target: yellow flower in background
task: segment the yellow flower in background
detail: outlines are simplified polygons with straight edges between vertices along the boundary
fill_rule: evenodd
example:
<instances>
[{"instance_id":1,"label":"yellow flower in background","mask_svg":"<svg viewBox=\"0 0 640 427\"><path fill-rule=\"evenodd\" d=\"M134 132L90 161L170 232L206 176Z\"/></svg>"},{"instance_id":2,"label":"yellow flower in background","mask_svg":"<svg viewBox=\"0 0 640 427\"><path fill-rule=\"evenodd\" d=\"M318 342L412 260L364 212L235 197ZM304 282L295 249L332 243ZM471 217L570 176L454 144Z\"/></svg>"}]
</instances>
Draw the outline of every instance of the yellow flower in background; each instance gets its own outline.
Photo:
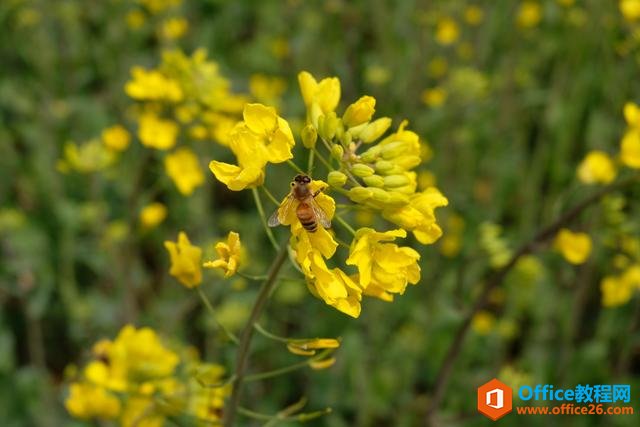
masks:
<instances>
[{"instance_id":1,"label":"yellow flower in background","mask_svg":"<svg viewBox=\"0 0 640 427\"><path fill-rule=\"evenodd\" d=\"M72 170L81 173L90 173L100 171L108 168L115 162L116 158L115 152L109 149L98 139L92 139L83 144L79 145L69 142L64 145L63 158L58 161L57 168L60 172L66 173Z\"/></svg>"},{"instance_id":2,"label":"yellow flower in background","mask_svg":"<svg viewBox=\"0 0 640 427\"><path fill-rule=\"evenodd\" d=\"M138 0L138 2L148 10L152 14L158 14L162 12L180 5L182 2L182 0Z\"/></svg>"},{"instance_id":3,"label":"yellow flower in background","mask_svg":"<svg viewBox=\"0 0 640 427\"><path fill-rule=\"evenodd\" d=\"M102 419L115 419L120 413L121 407L119 399L114 395L103 388L86 382L75 382L70 385L69 395L65 401L65 406L68 412L74 417L82 419L91 419L95 418Z\"/></svg>"},{"instance_id":4,"label":"yellow flower in background","mask_svg":"<svg viewBox=\"0 0 640 427\"><path fill-rule=\"evenodd\" d=\"M335 110L340 100L341 90L340 82L337 77L325 78L318 82L310 73L303 71L298 74L298 79L302 96L305 104L308 110L312 110L315 103L318 106L322 113L326 114Z\"/></svg>"},{"instance_id":5,"label":"yellow flower in background","mask_svg":"<svg viewBox=\"0 0 640 427\"><path fill-rule=\"evenodd\" d=\"M581 264L585 262L591 253L592 247L592 241L588 234L579 232L572 232L571 230L564 228L559 231L555 239L554 245L560 252L567 261L573 264Z\"/></svg>"},{"instance_id":6,"label":"yellow flower in background","mask_svg":"<svg viewBox=\"0 0 640 427\"><path fill-rule=\"evenodd\" d=\"M615 165L613 161L606 152L594 150L589 152L585 158L578 167L577 174L580 181L586 184L591 184L598 183L607 184L611 182L615 179L617 173Z\"/></svg>"},{"instance_id":7,"label":"yellow flower in background","mask_svg":"<svg viewBox=\"0 0 640 427\"><path fill-rule=\"evenodd\" d=\"M115 125L108 128L104 129L101 135L101 139L105 146L115 151L123 151L127 149L130 143L131 138L129 133L123 126L119 125Z\"/></svg>"},{"instance_id":8,"label":"yellow flower in background","mask_svg":"<svg viewBox=\"0 0 640 427\"><path fill-rule=\"evenodd\" d=\"M127 399L127 403L123 411L120 423L120 427L163 427L165 424L165 417L162 415L157 413L156 404L152 398L147 396L132 396Z\"/></svg>"},{"instance_id":9,"label":"yellow flower in background","mask_svg":"<svg viewBox=\"0 0 640 427\"><path fill-rule=\"evenodd\" d=\"M138 120L139 129L138 130L138 135L142 144L145 146L161 150L167 150L173 147L176 143L177 136L179 131L178 125L174 121L161 119L155 113L147 112L141 115Z\"/></svg>"},{"instance_id":10,"label":"yellow flower in background","mask_svg":"<svg viewBox=\"0 0 640 427\"><path fill-rule=\"evenodd\" d=\"M178 242L165 241L164 244L170 255L171 261L171 267L169 273L180 281L184 285L189 288L193 288L200 285L202 280L201 266L202 248L192 245L185 232L180 232L178 238Z\"/></svg>"},{"instance_id":11,"label":"yellow flower in background","mask_svg":"<svg viewBox=\"0 0 640 427\"><path fill-rule=\"evenodd\" d=\"M448 62L446 58L442 56L437 56L428 62L427 67L427 73L431 78L438 79L443 77L447 72L449 68Z\"/></svg>"},{"instance_id":12,"label":"yellow flower in background","mask_svg":"<svg viewBox=\"0 0 640 427\"><path fill-rule=\"evenodd\" d=\"M295 143L291 130L287 122L277 115L274 108L258 104L246 104L243 114L245 120L237 124L230 134L229 148L236 156L239 165L230 164L214 160L210 162L209 167L213 174L232 191L237 191L258 186L264 182L264 169L267 163L281 163L293 157L291 150Z\"/></svg>"},{"instance_id":13,"label":"yellow flower in background","mask_svg":"<svg viewBox=\"0 0 640 427\"><path fill-rule=\"evenodd\" d=\"M631 21L637 21L640 17L640 0L619 0L619 7L620 11L626 20Z\"/></svg>"},{"instance_id":14,"label":"yellow flower in background","mask_svg":"<svg viewBox=\"0 0 640 427\"><path fill-rule=\"evenodd\" d=\"M185 18L177 17L166 19L161 25L159 31L161 37L168 40L173 40L178 39L184 36L187 31L189 26L188 22Z\"/></svg>"},{"instance_id":15,"label":"yellow flower in background","mask_svg":"<svg viewBox=\"0 0 640 427\"><path fill-rule=\"evenodd\" d=\"M458 40L460 32L458 25L453 19L447 17L440 19L437 23L435 36L438 43L442 45L446 46L450 45L454 43Z\"/></svg>"},{"instance_id":16,"label":"yellow flower in background","mask_svg":"<svg viewBox=\"0 0 640 427\"><path fill-rule=\"evenodd\" d=\"M420 279L420 268L418 264L420 257L417 251L409 247L399 247L393 243L385 243L394 241L396 237L406 237L406 231L401 229L384 232L378 232L370 228L362 228L357 231L351 246L349 256L345 264L357 266L359 274L359 282L366 295L374 296L387 301L393 301L393 294L403 294L408 284L416 284Z\"/></svg>"},{"instance_id":17,"label":"yellow flower in background","mask_svg":"<svg viewBox=\"0 0 640 427\"><path fill-rule=\"evenodd\" d=\"M205 178L196 155L192 150L186 147L177 148L173 153L167 155L164 160L166 173L173 181L180 192L184 195L191 195L195 189L203 184Z\"/></svg>"},{"instance_id":18,"label":"yellow flower in background","mask_svg":"<svg viewBox=\"0 0 640 427\"><path fill-rule=\"evenodd\" d=\"M375 111L376 99L370 96L363 96L354 103L348 106L342 118L344 124L348 127L354 127L369 122Z\"/></svg>"},{"instance_id":19,"label":"yellow flower in background","mask_svg":"<svg viewBox=\"0 0 640 427\"><path fill-rule=\"evenodd\" d=\"M216 243L215 248L219 258L213 261L209 261L202 264L206 268L221 268L224 272L226 277L232 277L237 271L240 263L241 253L241 244L239 234L232 231L228 234L226 243L223 241Z\"/></svg>"},{"instance_id":20,"label":"yellow flower in background","mask_svg":"<svg viewBox=\"0 0 640 427\"><path fill-rule=\"evenodd\" d=\"M520 5L518 11L516 20L518 25L523 28L532 28L538 25L542 18L542 8L539 2L530 0L524 0Z\"/></svg>"},{"instance_id":21,"label":"yellow flower in background","mask_svg":"<svg viewBox=\"0 0 640 427\"><path fill-rule=\"evenodd\" d=\"M495 326L496 320L495 315L487 311L483 310L477 313L472 319L471 328L479 335L485 336L491 333Z\"/></svg>"},{"instance_id":22,"label":"yellow flower in background","mask_svg":"<svg viewBox=\"0 0 640 427\"><path fill-rule=\"evenodd\" d=\"M145 23L146 19L145 15L142 11L138 10L134 10L126 14L125 19L128 27L135 30L141 28Z\"/></svg>"},{"instance_id":23,"label":"yellow flower in background","mask_svg":"<svg viewBox=\"0 0 640 427\"><path fill-rule=\"evenodd\" d=\"M136 100L147 100L158 101L163 100L171 102L178 102L183 100L183 92L178 82L170 78L165 77L163 74L156 70L152 70L148 71L142 67L136 66L131 69L132 80L128 81L125 86L125 91L127 95Z\"/></svg>"},{"instance_id":24,"label":"yellow flower in background","mask_svg":"<svg viewBox=\"0 0 640 427\"><path fill-rule=\"evenodd\" d=\"M437 108L442 106L445 102L448 94L445 88L439 87L434 87L436 88L427 89L422 93L421 98L424 103L428 106L433 108Z\"/></svg>"},{"instance_id":25,"label":"yellow flower in background","mask_svg":"<svg viewBox=\"0 0 640 427\"><path fill-rule=\"evenodd\" d=\"M286 89L286 81L279 77L272 77L262 74L254 74L250 76L249 83L249 89L252 96L261 103L269 105L278 106L280 102L280 98Z\"/></svg>"},{"instance_id":26,"label":"yellow flower in background","mask_svg":"<svg viewBox=\"0 0 640 427\"><path fill-rule=\"evenodd\" d=\"M143 228L148 229L154 228L158 225L163 222L167 215L167 209L165 205L158 202L154 202L144 207L141 211L139 216L139 220Z\"/></svg>"},{"instance_id":27,"label":"yellow flower in background","mask_svg":"<svg viewBox=\"0 0 640 427\"><path fill-rule=\"evenodd\" d=\"M464 13L464 18L466 23L473 26L477 26L483 21L484 17L484 11L478 6L474 5L470 5L465 8Z\"/></svg>"},{"instance_id":28,"label":"yellow flower in background","mask_svg":"<svg viewBox=\"0 0 640 427\"><path fill-rule=\"evenodd\" d=\"M640 130L636 129L629 129L621 140L620 155L622 163L628 167L636 169L640 168Z\"/></svg>"},{"instance_id":29,"label":"yellow flower in background","mask_svg":"<svg viewBox=\"0 0 640 427\"><path fill-rule=\"evenodd\" d=\"M626 102L623 108L624 117L628 127L640 129L640 107L633 102ZM640 4L640 0L638 0L639 5Z\"/></svg>"},{"instance_id":30,"label":"yellow flower in background","mask_svg":"<svg viewBox=\"0 0 640 427\"><path fill-rule=\"evenodd\" d=\"M630 282L623 280L623 278L619 276L610 276L604 278L601 283L600 287L602 294L602 305L605 307L617 307L626 304L631 300L633 293L633 288Z\"/></svg>"}]
</instances>

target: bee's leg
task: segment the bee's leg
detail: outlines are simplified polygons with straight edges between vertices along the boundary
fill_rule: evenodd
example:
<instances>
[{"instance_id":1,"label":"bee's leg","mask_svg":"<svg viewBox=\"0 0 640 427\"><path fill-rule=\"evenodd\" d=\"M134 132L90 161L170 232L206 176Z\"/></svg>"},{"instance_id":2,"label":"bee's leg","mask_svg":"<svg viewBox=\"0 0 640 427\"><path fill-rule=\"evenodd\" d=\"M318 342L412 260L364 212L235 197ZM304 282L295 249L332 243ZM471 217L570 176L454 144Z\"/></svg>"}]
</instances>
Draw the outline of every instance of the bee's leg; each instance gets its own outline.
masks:
<instances>
[{"instance_id":1,"label":"bee's leg","mask_svg":"<svg viewBox=\"0 0 640 427\"><path fill-rule=\"evenodd\" d=\"M322 188L313 193L312 197L314 198L321 193L324 189L325 188Z\"/></svg>"}]
</instances>

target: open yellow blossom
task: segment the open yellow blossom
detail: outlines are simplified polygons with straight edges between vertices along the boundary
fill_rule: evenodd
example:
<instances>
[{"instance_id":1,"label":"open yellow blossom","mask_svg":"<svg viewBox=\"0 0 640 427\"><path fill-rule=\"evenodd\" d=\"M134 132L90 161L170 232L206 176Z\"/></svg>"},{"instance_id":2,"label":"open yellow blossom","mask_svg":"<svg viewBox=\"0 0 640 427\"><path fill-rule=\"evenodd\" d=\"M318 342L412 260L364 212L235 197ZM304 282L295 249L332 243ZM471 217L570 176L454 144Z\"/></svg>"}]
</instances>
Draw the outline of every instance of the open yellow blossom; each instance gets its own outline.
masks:
<instances>
[{"instance_id":1,"label":"open yellow blossom","mask_svg":"<svg viewBox=\"0 0 640 427\"><path fill-rule=\"evenodd\" d=\"M542 18L542 10L541 6L539 2L534 0L524 0L520 5L517 16L517 23L520 27L525 28L530 28L534 27L538 25Z\"/></svg>"},{"instance_id":2,"label":"open yellow blossom","mask_svg":"<svg viewBox=\"0 0 640 427\"><path fill-rule=\"evenodd\" d=\"M619 7L620 11L626 20L631 21L637 21L640 17L640 0L619 0Z\"/></svg>"},{"instance_id":3,"label":"open yellow blossom","mask_svg":"<svg viewBox=\"0 0 640 427\"><path fill-rule=\"evenodd\" d=\"M631 168L637 169L640 168L640 129L630 129L625 134L621 142L620 153L620 157L623 164Z\"/></svg>"},{"instance_id":4,"label":"open yellow blossom","mask_svg":"<svg viewBox=\"0 0 640 427\"><path fill-rule=\"evenodd\" d=\"M139 118L138 123L139 127L138 131L138 135L142 144L148 147L155 148L161 150L167 150L171 148L175 145L179 129L177 124L171 120L162 119L150 112L145 112Z\"/></svg>"},{"instance_id":5,"label":"open yellow blossom","mask_svg":"<svg viewBox=\"0 0 640 427\"><path fill-rule=\"evenodd\" d=\"M584 263L591 253L592 245L592 241L588 234L579 232L573 232L566 228L559 231L555 239L554 245L561 253L567 261L573 264L580 264Z\"/></svg>"},{"instance_id":6,"label":"open yellow blossom","mask_svg":"<svg viewBox=\"0 0 640 427\"><path fill-rule=\"evenodd\" d=\"M154 228L158 225L163 222L167 215L167 209L165 205L158 202L154 202L144 207L141 211L139 216L139 220L142 226L146 229L150 229Z\"/></svg>"},{"instance_id":7,"label":"open yellow blossom","mask_svg":"<svg viewBox=\"0 0 640 427\"><path fill-rule=\"evenodd\" d=\"M311 110L313 104L317 104L322 113L326 114L335 110L340 100L341 92L340 82L337 77L325 78L318 82L310 73L303 71L298 74L298 79L302 96L308 109Z\"/></svg>"},{"instance_id":8,"label":"open yellow blossom","mask_svg":"<svg viewBox=\"0 0 640 427\"><path fill-rule=\"evenodd\" d=\"M184 36L188 29L188 22L185 18L177 17L167 19L161 25L159 32L161 37L168 40L173 40L178 39Z\"/></svg>"},{"instance_id":9,"label":"open yellow blossom","mask_svg":"<svg viewBox=\"0 0 640 427\"><path fill-rule=\"evenodd\" d=\"M120 402L117 397L103 388L86 382L71 383L69 395L65 401L65 407L73 417L84 419L91 419L95 418L102 419L114 419L119 415L121 407Z\"/></svg>"},{"instance_id":10,"label":"open yellow blossom","mask_svg":"<svg viewBox=\"0 0 640 427\"><path fill-rule=\"evenodd\" d=\"M184 285L189 288L193 288L200 285L202 280L201 266L202 248L192 245L185 232L180 232L178 238L178 242L165 241L164 244L169 252L171 260L171 267L169 273L180 281Z\"/></svg>"},{"instance_id":11,"label":"open yellow blossom","mask_svg":"<svg viewBox=\"0 0 640 427\"><path fill-rule=\"evenodd\" d=\"M440 227L437 223L434 211L437 207L448 206L448 199L442 195L439 190L434 187L430 187L420 193L416 193L411 196L409 204L398 208L391 207L383 210L382 214L384 218L392 222L406 230L411 231L419 242L425 244L429 244L434 242L442 235L442 231Z\"/></svg>"},{"instance_id":12,"label":"open yellow blossom","mask_svg":"<svg viewBox=\"0 0 640 427\"><path fill-rule=\"evenodd\" d=\"M605 307L615 307L623 305L629 302L633 294L634 289L631 282L625 280L620 276L608 276L603 279L600 285L600 287L602 294L602 305Z\"/></svg>"},{"instance_id":13,"label":"open yellow blossom","mask_svg":"<svg viewBox=\"0 0 640 427\"><path fill-rule=\"evenodd\" d=\"M228 235L226 242L222 241L215 244L215 249L218 254L219 258L213 261L209 261L202 264L206 268L221 268L225 273L225 277L232 277L237 271L239 266L241 255L241 244L239 234L232 231Z\"/></svg>"},{"instance_id":14,"label":"open yellow blossom","mask_svg":"<svg viewBox=\"0 0 640 427\"><path fill-rule=\"evenodd\" d=\"M204 183L205 178L200 166L196 155L188 147L181 147L165 157L165 170L167 174L173 181L180 192L184 195L191 195L196 188Z\"/></svg>"},{"instance_id":15,"label":"open yellow blossom","mask_svg":"<svg viewBox=\"0 0 640 427\"><path fill-rule=\"evenodd\" d=\"M442 45L446 46L450 45L454 43L458 40L460 31L457 23L452 19L447 17L439 20L437 24L435 37L438 43Z\"/></svg>"},{"instance_id":16,"label":"open yellow blossom","mask_svg":"<svg viewBox=\"0 0 640 427\"><path fill-rule=\"evenodd\" d=\"M126 150L130 143L131 138L129 133L123 126L119 125L115 125L108 128L104 129L101 135L102 142L110 149L117 151L122 151Z\"/></svg>"},{"instance_id":17,"label":"open yellow blossom","mask_svg":"<svg viewBox=\"0 0 640 427\"><path fill-rule=\"evenodd\" d=\"M578 167L577 172L578 177L583 183L588 184L601 183L606 184L611 182L615 179L617 171L612 160L607 153L598 150L590 151Z\"/></svg>"},{"instance_id":18,"label":"open yellow blossom","mask_svg":"<svg viewBox=\"0 0 640 427\"><path fill-rule=\"evenodd\" d=\"M225 184L230 190L237 191L258 186L264 182L264 169L267 163L281 163L293 157L291 150L295 143L291 130L287 122L277 115L274 108L258 104L246 104L243 113L244 121L237 124L230 134L229 147L237 157L238 165L230 164L214 160L210 162L209 167L218 180Z\"/></svg>"},{"instance_id":19,"label":"open yellow blossom","mask_svg":"<svg viewBox=\"0 0 640 427\"><path fill-rule=\"evenodd\" d=\"M125 93L132 98L138 100L165 100L171 102L180 102L183 98L183 92L178 82L165 76L157 70L152 70L148 71L141 67L132 67L131 72L133 79L125 84Z\"/></svg>"},{"instance_id":20,"label":"open yellow blossom","mask_svg":"<svg viewBox=\"0 0 640 427\"><path fill-rule=\"evenodd\" d=\"M417 262L421 257L414 249L407 247L399 247L393 243L381 243L394 241L396 237L406 237L406 231L401 229L384 232L378 232L370 228L362 228L357 231L351 246L349 258L345 261L349 265L353 265L358 268L360 284L363 288L365 294L377 297L389 301L393 300L393 294L403 294L408 284L417 284L420 278L420 268Z\"/></svg>"},{"instance_id":21,"label":"open yellow blossom","mask_svg":"<svg viewBox=\"0 0 640 427\"><path fill-rule=\"evenodd\" d=\"M100 171L105 169L112 165L116 160L116 156L115 152L109 149L97 139L92 139L83 144L78 145L70 141L64 145L63 158L58 162L57 167L59 171L65 173L72 170L81 173L90 173Z\"/></svg>"}]
</instances>

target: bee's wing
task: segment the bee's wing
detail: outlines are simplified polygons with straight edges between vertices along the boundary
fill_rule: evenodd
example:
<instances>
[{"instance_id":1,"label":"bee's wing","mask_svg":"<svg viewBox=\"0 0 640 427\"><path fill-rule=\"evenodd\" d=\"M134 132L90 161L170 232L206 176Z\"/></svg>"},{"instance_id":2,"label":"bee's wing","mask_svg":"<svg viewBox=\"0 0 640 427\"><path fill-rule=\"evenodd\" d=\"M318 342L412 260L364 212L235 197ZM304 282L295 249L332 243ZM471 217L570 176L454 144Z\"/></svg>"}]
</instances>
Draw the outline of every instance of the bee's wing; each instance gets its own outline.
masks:
<instances>
[{"instance_id":1,"label":"bee's wing","mask_svg":"<svg viewBox=\"0 0 640 427\"><path fill-rule=\"evenodd\" d=\"M278 207L268 220L268 227L275 227L281 224L283 219L287 217L295 199L291 192L287 197L284 203L279 207Z\"/></svg>"},{"instance_id":2,"label":"bee's wing","mask_svg":"<svg viewBox=\"0 0 640 427\"><path fill-rule=\"evenodd\" d=\"M331 220L327 216L325 212L319 205L314 198L309 198L306 203L311 207L315 215L318 222L326 229L331 228Z\"/></svg>"}]
</instances>

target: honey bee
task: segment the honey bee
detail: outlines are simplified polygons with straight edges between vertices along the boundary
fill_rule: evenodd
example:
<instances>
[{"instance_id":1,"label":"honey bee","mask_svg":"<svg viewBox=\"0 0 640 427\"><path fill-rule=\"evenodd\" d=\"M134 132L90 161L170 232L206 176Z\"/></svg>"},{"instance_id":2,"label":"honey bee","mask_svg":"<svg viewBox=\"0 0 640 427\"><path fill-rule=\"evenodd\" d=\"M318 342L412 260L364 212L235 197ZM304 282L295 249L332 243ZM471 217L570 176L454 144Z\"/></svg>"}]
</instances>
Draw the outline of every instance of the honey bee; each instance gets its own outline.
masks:
<instances>
[{"instance_id":1,"label":"honey bee","mask_svg":"<svg viewBox=\"0 0 640 427\"><path fill-rule=\"evenodd\" d=\"M296 208L296 215L304 229L312 233L317 231L318 222L325 228L331 228L331 222L322 208L316 203L315 198L322 190L312 192L308 185L311 183L311 177L300 174L295 176L291 186L292 188L283 205L272 214L268 221L268 226L273 227L280 225L283 219L287 217L296 200L299 202Z\"/></svg>"}]
</instances>

